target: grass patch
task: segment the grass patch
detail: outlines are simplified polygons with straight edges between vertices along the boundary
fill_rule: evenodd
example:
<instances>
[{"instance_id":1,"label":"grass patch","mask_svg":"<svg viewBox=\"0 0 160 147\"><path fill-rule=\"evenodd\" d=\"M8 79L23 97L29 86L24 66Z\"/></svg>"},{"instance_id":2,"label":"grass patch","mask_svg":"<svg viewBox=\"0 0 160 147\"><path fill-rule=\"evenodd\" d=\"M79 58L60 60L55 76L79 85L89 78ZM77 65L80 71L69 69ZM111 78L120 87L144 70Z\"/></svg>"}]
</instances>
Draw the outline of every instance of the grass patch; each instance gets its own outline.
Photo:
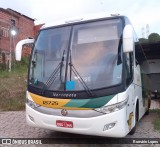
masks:
<instances>
[{"instance_id":1,"label":"grass patch","mask_svg":"<svg viewBox=\"0 0 160 147\"><path fill-rule=\"evenodd\" d=\"M17 96L13 97L10 96L6 98L7 97L4 97L0 98L2 103L0 105L1 111L15 111L24 110L25 108L25 92L20 92L22 93L17 93Z\"/></svg>"},{"instance_id":2,"label":"grass patch","mask_svg":"<svg viewBox=\"0 0 160 147\"><path fill-rule=\"evenodd\" d=\"M157 119L153 122L154 126L154 130L155 129L160 131L160 118L158 119Z\"/></svg>"},{"instance_id":3,"label":"grass patch","mask_svg":"<svg viewBox=\"0 0 160 147\"><path fill-rule=\"evenodd\" d=\"M150 110L150 111L154 113L150 115L156 115L157 116L155 120L153 122L154 129L160 131L160 109L154 109Z\"/></svg>"},{"instance_id":4,"label":"grass patch","mask_svg":"<svg viewBox=\"0 0 160 147\"><path fill-rule=\"evenodd\" d=\"M148 111L153 112L160 112L160 109L151 109Z\"/></svg>"},{"instance_id":5,"label":"grass patch","mask_svg":"<svg viewBox=\"0 0 160 147\"><path fill-rule=\"evenodd\" d=\"M1 78L8 78L9 76L9 74L7 70L3 70L2 72L1 70L0 77Z\"/></svg>"},{"instance_id":6,"label":"grass patch","mask_svg":"<svg viewBox=\"0 0 160 147\"><path fill-rule=\"evenodd\" d=\"M23 59L22 61L18 63L18 62L13 64L11 72L9 72L6 70L2 70L0 73L0 111L13 111L24 110L25 108L25 101L26 85L25 81L27 78L27 70L28 64L26 61L26 59Z\"/></svg>"}]
</instances>

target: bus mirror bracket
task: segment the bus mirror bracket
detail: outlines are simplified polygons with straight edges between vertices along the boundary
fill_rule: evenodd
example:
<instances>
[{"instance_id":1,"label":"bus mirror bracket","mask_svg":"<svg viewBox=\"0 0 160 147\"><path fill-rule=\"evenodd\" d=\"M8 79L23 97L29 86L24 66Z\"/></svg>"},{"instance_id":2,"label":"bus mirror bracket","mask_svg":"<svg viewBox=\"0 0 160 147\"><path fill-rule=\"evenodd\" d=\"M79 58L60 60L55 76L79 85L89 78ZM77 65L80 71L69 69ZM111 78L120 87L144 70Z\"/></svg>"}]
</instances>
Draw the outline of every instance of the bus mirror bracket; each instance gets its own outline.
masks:
<instances>
[{"instance_id":1,"label":"bus mirror bracket","mask_svg":"<svg viewBox=\"0 0 160 147\"><path fill-rule=\"evenodd\" d=\"M20 41L19 41L16 46L15 52L15 56L17 61L21 61L22 52L23 46L23 45L30 44L34 43L34 39L25 39Z\"/></svg>"},{"instance_id":2,"label":"bus mirror bracket","mask_svg":"<svg viewBox=\"0 0 160 147\"><path fill-rule=\"evenodd\" d=\"M133 52L134 48L134 44L133 33L133 27L129 24L127 25L126 25L123 31L123 50L125 53L132 52Z\"/></svg>"}]
</instances>

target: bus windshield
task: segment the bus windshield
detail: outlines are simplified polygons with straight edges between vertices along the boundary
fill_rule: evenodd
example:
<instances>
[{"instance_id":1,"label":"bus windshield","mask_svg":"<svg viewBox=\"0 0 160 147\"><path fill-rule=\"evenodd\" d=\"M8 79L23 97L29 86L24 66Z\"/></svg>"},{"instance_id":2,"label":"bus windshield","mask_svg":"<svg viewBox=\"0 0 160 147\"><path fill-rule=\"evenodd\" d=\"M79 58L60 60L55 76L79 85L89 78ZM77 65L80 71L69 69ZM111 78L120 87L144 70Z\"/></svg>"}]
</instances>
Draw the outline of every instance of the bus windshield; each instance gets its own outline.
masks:
<instances>
[{"instance_id":1,"label":"bus windshield","mask_svg":"<svg viewBox=\"0 0 160 147\"><path fill-rule=\"evenodd\" d=\"M78 24L74 24L62 27L51 28L42 30L41 31L35 43L31 59L30 71L29 76L29 83L39 88L44 88L48 90L62 90L66 90L66 83L71 80L74 86L72 90L84 90L83 84L84 82L87 86L91 90L114 86L121 83L122 79L122 45L121 41L122 31L122 23L121 19L110 19L108 20L104 20L84 23ZM78 73L77 75L73 69L75 69Z\"/></svg>"}]
</instances>

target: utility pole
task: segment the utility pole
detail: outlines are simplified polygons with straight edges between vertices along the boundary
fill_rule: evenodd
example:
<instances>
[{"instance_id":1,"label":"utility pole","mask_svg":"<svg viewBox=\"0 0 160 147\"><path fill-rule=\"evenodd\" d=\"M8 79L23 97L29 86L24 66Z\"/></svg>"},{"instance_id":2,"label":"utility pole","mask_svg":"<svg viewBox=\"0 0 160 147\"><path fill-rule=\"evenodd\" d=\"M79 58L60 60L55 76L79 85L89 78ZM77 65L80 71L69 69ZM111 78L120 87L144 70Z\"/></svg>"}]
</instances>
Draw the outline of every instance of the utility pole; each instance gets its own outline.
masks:
<instances>
[{"instance_id":1,"label":"utility pole","mask_svg":"<svg viewBox=\"0 0 160 147\"><path fill-rule=\"evenodd\" d=\"M146 37L148 40L149 32L149 24L147 24L146 27Z\"/></svg>"},{"instance_id":2,"label":"utility pole","mask_svg":"<svg viewBox=\"0 0 160 147\"><path fill-rule=\"evenodd\" d=\"M12 63L12 54L11 56L12 48L12 37L10 33L9 37L10 39L10 44L9 57L9 72L11 72L11 68L12 64L11 61Z\"/></svg>"},{"instance_id":3,"label":"utility pole","mask_svg":"<svg viewBox=\"0 0 160 147\"><path fill-rule=\"evenodd\" d=\"M11 72L12 64L12 45L14 37L17 33L15 26L15 20L11 19L11 23L10 36L10 47L9 60L9 72Z\"/></svg>"},{"instance_id":4,"label":"utility pole","mask_svg":"<svg viewBox=\"0 0 160 147\"><path fill-rule=\"evenodd\" d=\"M142 38L145 38L145 32L144 27L141 28L142 34Z\"/></svg>"}]
</instances>

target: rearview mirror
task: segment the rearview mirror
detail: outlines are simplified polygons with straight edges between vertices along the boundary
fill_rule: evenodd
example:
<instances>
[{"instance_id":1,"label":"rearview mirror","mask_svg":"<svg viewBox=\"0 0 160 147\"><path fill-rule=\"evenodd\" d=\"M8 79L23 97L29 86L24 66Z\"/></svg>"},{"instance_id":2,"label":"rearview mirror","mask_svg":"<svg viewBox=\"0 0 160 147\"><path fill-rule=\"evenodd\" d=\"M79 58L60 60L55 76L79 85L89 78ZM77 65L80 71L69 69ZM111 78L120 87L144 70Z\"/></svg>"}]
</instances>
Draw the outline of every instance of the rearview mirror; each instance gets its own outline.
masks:
<instances>
[{"instance_id":1,"label":"rearview mirror","mask_svg":"<svg viewBox=\"0 0 160 147\"><path fill-rule=\"evenodd\" d=\"M123 50L125 53L132 52L133 52L134 48L134 42L133 35L134 37L133 31L133 27L129 24L130 25L126 25L124 28L123 33Z\"/></svg>"},{"instance_id":2,"label":"rearview mirror","mask_svg":"<svg viewBox=\"0 0 160 147\"><path fill-rule=\"evenodd\" d=\"M20 41L19 41L16 46L15 52L15 56L17 61L21 61L22 51L23 45L34 43L34 39L25 39Z\"/></svg>"}]
</instances>

